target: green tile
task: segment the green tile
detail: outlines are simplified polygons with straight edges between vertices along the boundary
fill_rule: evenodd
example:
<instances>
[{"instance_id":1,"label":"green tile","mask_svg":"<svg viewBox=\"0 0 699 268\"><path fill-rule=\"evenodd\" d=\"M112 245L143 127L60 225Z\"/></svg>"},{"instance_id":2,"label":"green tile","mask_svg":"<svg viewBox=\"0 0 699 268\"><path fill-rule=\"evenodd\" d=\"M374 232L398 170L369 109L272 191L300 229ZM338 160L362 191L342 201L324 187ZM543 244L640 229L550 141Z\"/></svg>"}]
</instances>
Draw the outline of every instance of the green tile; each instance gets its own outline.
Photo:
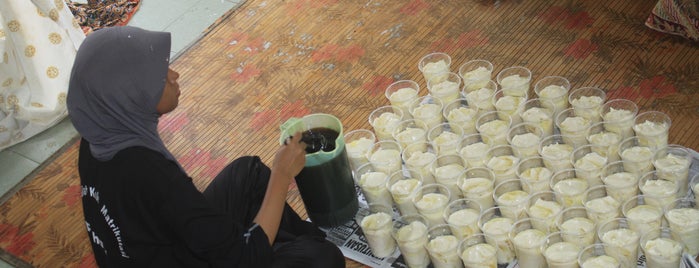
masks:
<instances>
[{"instance_id":1,"label":"green tile","mask_svg":"<svg viewBox=\"0 0 699 268\"><path fill-rule=\"evenodd\" d=\"M55 126L23 142L7 149L14 152L15 152L35 162L40 163L45 161L66 144L78 136L77 132L68 118L65 118Z\"/></svg>"},{"instance_id":2,"label":"green tile","mask_svg":"<svg viewBox=\"0 0 699 268\"><path fill-rule=\"evenodd\" d=\"M39 166L39 163L33 161L14 152L8 150L0 151L0 197L3 196L25 178L29 174Z\"/></svg>"}]
</instances>

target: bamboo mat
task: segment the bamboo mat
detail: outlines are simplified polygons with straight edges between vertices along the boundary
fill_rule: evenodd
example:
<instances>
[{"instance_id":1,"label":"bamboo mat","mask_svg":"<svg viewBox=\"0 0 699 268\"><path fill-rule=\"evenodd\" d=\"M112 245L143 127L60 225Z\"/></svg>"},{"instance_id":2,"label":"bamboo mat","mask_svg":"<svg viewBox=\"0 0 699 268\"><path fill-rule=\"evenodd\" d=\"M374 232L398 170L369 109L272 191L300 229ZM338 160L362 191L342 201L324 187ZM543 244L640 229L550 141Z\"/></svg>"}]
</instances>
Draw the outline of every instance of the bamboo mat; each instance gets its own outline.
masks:
<instances>
[{"instance_id":1,"label":"bamboo mat","mask_svg":"<svg viewBox=\"0 0 699 268\"><path fill-rule=\"evenodd\" d=\"M519 1L443 1L421 0L401 1L299 0L279 1L249 0L239 8L227 14L208 30L207 34L171 65L179 72L182 92L179 108L161 119L160 130L166 144L193 178L198 188L203 189L223 166L241 155L258 155L269 164L278 145L279 125L289 118L312 113L330 113L341 119L347 131L363 128L371 129L366 118L374 108L388 104L383 91L393 81L412 78L422 86L421 96L426 94L425 82L417 67L417 61L424 55L437 50L452 56L452 70L470 59L487 59L495 65L494 73L513 65L527 66L533 73L533 82L547 75L559 75L569 79L573 87L594 86L604 89L610 98L623 98L635 101L641 111L656 110L668 113L673 120L669 141L698 151L699 101L699 50L698 44L649 30L643 24L654 4L649 1L551 1L541 0ZM73 143L46 165L32 180L0 207L0 256L40 267L95 267L81 214L79 183L77 172L77 144ZM297 189L291 187L288 200L300 214L306 215ZM348 260L347 267L361 267L358 263Z\"/></svg>"}]
</instances>

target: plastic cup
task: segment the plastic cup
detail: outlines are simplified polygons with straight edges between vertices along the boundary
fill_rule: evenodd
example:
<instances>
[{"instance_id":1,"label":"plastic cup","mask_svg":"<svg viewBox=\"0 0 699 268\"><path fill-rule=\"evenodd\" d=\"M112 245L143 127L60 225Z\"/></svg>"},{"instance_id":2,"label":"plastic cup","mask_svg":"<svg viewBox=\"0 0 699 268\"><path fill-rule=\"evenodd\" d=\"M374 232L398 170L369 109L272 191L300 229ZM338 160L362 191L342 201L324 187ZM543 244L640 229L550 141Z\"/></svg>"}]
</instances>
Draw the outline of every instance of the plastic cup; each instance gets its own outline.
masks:
<instances>
[{"instance_id":1,"label":"plastic cup","mask_svg":"<svg viewBox=\"0 0 699 268\"><path fill-rule=\"evenodd\" d=\"M557 231L556 221L560 213L563 209L563 206L556 201L555 193L551 191L544 191L540 192L531 193L527 201L527 214L534 228L540 230L545 233L549 233Z\"/></svg>"},{"instance_id":2,"label":"plastic cup","mask_svg":"<svg viewBox=\"0 0 699 268\"><path fill-rule=\"evenodd\" d=\"M646 258L645 267L650 268L681 267L682 257L684 249L684 244L680 241L675 240L671 235L671 232L669 228L660 228L662 229L655 230L642 234L640 241L640 246Z\"/></svg>"},{"instance_id":3,"label":"plastic cup","mask_svg":"<svg viewBox=\"0 0 699 268\"><path fill-rule=\"evenodd\" d=\"M574 108L576 113L592 122L598 122L602 121L601 113L602 111L602 106L606 100L606 93L602 89L594 87L581 87L571 91L568 97L569 102L572 108Z\"/></svg>"},{"instance_id":4,"label":"plastic cup","mask_svg":"<svg viewBox=\"0 0 699 268\"><path fill-rule=\"evenodd\" d=\"M528 218L523 218L513 223L513 224L509 232L509 239L511 240L515 250L517 260L519 267L546 267L546 261L543 256L541 250L546 238L547 233L533 227L532 219Z\"/></svg>"},{"instance_id":5,"label":"plastic cup","mask_svg":"<svg viewBox=\"0 0 699 268\"><path fill-rule=\"evenodd\" d=\"M481 135L481 137L485 143L492 146L499 145L503 145L507 144L507 132L512 124L512 120L508 114L500 111L492 111L490 112L486 112L481 115L476 122L476 127Z\"/></svg>"},{"instance_id":6,"label":"plastic cup","mask_svg":"<svg viewBox=\"0 0 699 268\"><path fill-rule=\"evenodd\" d=\"M620 142L618 151L620 157L623 162L625 170L626 170L635 174L639 177L644 174L652 170L653 170L653 158L655 154L653 149L640 144L640 139L635 136L624 139L621 143Z\"/></svg>"},{"instance_id":7,"label":"plastic cup","mask_svg":"<svg viewBox=\"0 0 699 268\"><path fill-rule=\"evenodd\" d=\"M462 198L452 201L446 208L443 215L444 220L451 230L452 234L456 236L460 240L481 232L478 226L478 218L482 212L482 207L476 200L467 198Z\"/></svg>"},{"instance_id":8,"label":"plastic cup","mask_svg":"<svg viewBox=\"0 0 699 268\"><path fill-rule=\"evenodd\" d=\"M402 147L397 142L393 141L386 140L374 143L372 147L367 153L367 158L374 168L376 170L382 172L386 174L391 174L396 171L400 170L402 166L402 161L401 157Z\"/></svg>"},{"instance_id":9,"label":"plastic cup","mask_svg":"<svg viewBox=\"0 0 699 268\"><path fill-rule=\"evenodd\" d=\"M552 176L550 186L555 195L558 202L566 208L583 205L583 200L585 196L585 192L589 187L587 180L577 177L575 169L567 169L555 172Z\"/></svg>"},{"instance_id":10,"label":"plastic cup","mask_svg":"<svg viewBox=\"0 0 699 268\"><path fill-rule=\"evenodd\" d=\"M457 182L458 185L463 197L474 200L480 204L483 210L493 207L494 205L493 193L494 189L494 175L490 169L483 167L476 167L474 168L469 168L464 171L463 175Z\"/></svg>"},{"instance_id":11,"label":"plastic cup","mask_svg":"<svg viewBox=\"0 0 699 268\"><path fill-rule=\"evenodd\" d=\"M658 177L666 180L673 181L679 186L677 194L677 198L682 197L688 193L689 179L689 170L692 163L692 153L686 147L675 144L671 144L666 147L657 150L653 158L653 165L657 173L656 174Z\"/></svg>"},{"instance_id":12,"label":"plastic cup","mask_svg":"<svg viewBox=\"0 0 699 268\"><path fill-rule=\"evenodd\" d=\"M378 140L394 140L393 133L399 124L404 118L403 110L395 106L381 106L372 111L372 112L369 116L368 120L370 124L374 130L375 135Z\"/></svg>"},{"instance_id":13,"label":"plastic cup","mask_svg":"<svg viewBox=\"0 0 699 268\"><path fill-rule=\"evenodd\" d=\"M436 151L437 155L458 155L463 136L463 129L458 126L454 128L448 123L442 123L435 126L431 129L427 133L428 140L434 147Z\"/></svg>"},{"instance_id":14,"label":"plastic cup","mask_svg":"<svg viewBox=\"0 0 699 268\"><path fill-rule=\"evenodd\" d=\"M463 92L465 98L470 106L474 106L478 108L479 112L479 115L490 111L495 111L495 107L494 107L492 102L492 98L495 92L498 91L498 84L494 81L490 80L486 82L479 88L469 92Z\"/></svg>"},{"instance_id":15,"label":"plastic cup","mask_svg":"<svg viewBox=\"0 0 699 268\"><path fill-rule=\"evenodd\" d=\"M430 142L417 142L407 145L402 152L402 160L405 164L406 168L412 173L418 173L412 175L421 177L424 184L434 183L434 179L433 175L436 163L437 156L434 148Z\"/></svg>"},{"instance_id":16,"label":"plastic cup","mask_svg":"<svg viewBox=\"0 0 699 268\"><path fill-rule=\"evenodd\" d=\"M598 237L604 246L606 253L619 261L621 267L626 268L635 268L638 259L640 234L629 227L627 219L623 218L614 218L606 221L600 224L597 231Z\"/></svg>"},{"instance_id":17,"label":"plastic cup","mask_svg":"<svg viewBox=\"0 0 699 268\"><path fill-rule=\"evenodd\" d=\"M579 147L574 150L571 156L571 161L576 171L576 175L581 178L585 179L590 187L603 184L601 177L602 168L608 163L606 157L597 153L594 145L587 144Z\"/></svg>"},{"instance_id":18,"label":"plastic cup","mask_svg":"<svg viewBox=\"0 0 699 268\"><path fill-rule=\"evenodd\" d=\"M493 67L492 63L486 60L477 59L475 60L471 60L466 62L460 66L458 71L460 76L463 80L464 85L463 90L465 92L470 92L479 89L486 83L490 80L492 75Z\"/></svg>"},{"instance_id":19,"label":"plastic cup","mask_svg":"<svg viewBox=\"0 0 699 268\"><path fill-rule=\"evenodd\" d=\"M634 196L638 195L639 191L638 187L639 177L634 172L630 172L626 169L623 161L616 161L607 164L602 170L602 180L607 187L607 193L619 202L623 202Z\"/></svg>"},{"instance_id":20,"label":"plastic cup","mask_svg":"<svg viewBox=\"0 0 699 268\"><path fill-rule=\"evenodd\" d=\"M569 104L568 99L568 94L571 86L569 80L560 76L547 76L542 78L535 83L534 90L535 94L541 99L551 101L543 103L546 105L549 104L553 104L553 106L546 107L554 111L554 114L558 114L561 110L567 109Z\"/></svg>"},{"instance_id":21,"label":"plastic cup","mask_svg":"<svg viewBox=\"0 0 699 268\"><path fill-rule=\"evenodd\" d=\"M425 247L428 241L428 228L427 221L420 215L412 214L410 215L404 215L398 218L393 224L393 230L392 235L396 241L406 263L410 267L427 267L430 263L429 256Z\"/></svg>"},{"instance_id":22,"label":"plastic cup","mask_svg":"<svg viewBox=\"0 0 699 268\"><path fill-rule=\"evenodd\" d=\"M470 268L497 267L497 248L485 242L493 239L487 238L488 236L482 233L478 233L465 238L460 242L458 251L465 267Z\"/></svg>"},{"instance_id":23,"label":"plastic cup","mask_svg":"<svg viewBox=\"0 0 699 268\"><path fill-rule=\"evenodd\" d=\"M541 155L545 165L548 168L553 172L574 168L570 160L576 144L570 144L566 143L563 135L555 134L548 137L543 138L539 146L539 155Z\"/></svg>"},{"instance_id":24,"label":"plastic cup","mask_svg":"<svg viewBox=\"0 0 699 268\"><path fill-rule=\"evenodd\" d=\"M452 201L462 197L462 194L458 184L459 179L463 177L465 168L464 167L463 159L457 155L445 155L441 156L438 156L435 163L435 168L432 172L436 182L445 186L449 189Z\"/></svg>"},{"instance_id":25,"label":"plastic cup","mask_svg":"<svg viewBox=\"0 0 699 268\"><path fill-rule=\"evenodd\" d=\"M633 127L634 132L639 139L639 144L653 149L654 150L666 147L668 144L669 131L672 121L670 117L665 113L658 111L647 111L637 115L635 118L635 124Z\"/></svg>"},{"instance_id":26,"label":"plastic cup","mask_svg":"<svg viewBox=\"0 0 699 268\"><path fill-rule=\"evenodd\" d=\"M607 254L604 248L604 245L600 243L596 243L583 248L578 256L578 263L581 268L594 268L598 267L609 268L619 268L620 264L618 260L612 256L608 255Z\"/></svg>"},{"instance_id":27,"label":"plastic cup","mask_svg":"<svg viewBox=\"0 0 699 268\"><path fill-rule=\"evenodd\" d=\"M410 80L400 80L391 84L386 88L385 93L386 98L387 98L392 106L399 108L402 112L404 119L409 119L413 116L408 112L411 106L418 97L420 92L420 88L418 83L414 81Z\"/></svg>"},{"instance_id":28,"label":"plastic cup","mask_svg":"<svg viewBox=\"0 0 699 268\"><path fill-rule=\"evenodd\" d=\"M538 125L542 130L543 137L547 137L554 134L554 110L545 107L551 107L554 105L550 101L538 98L533 98L528 100L524 104L524 108L520 116L523 122L525 122Z\"/></svg>"},{"instance_id":29,"label":"plastic cup","mask_svg":"<svg viewBox=\"0 0 699 268\"><path fill-rule=\"evenodd\" d=\"M383 172L377 171L372 164L368 163L361 166L354 172L355 178L355 182L360 188L363 194L368 203L386 206L387 207L392 207L393 203L392 197L387 188L386 185L390 175Z\"/></svg>"},{"instance_id":30,"label":"plastic cup","mask_svg":"<svg viewBox=\"0 0 699 268\"><path fill-rule=\"evenodd\" d=\"M556 216L556 224L557 228L561 233L564 241L574 243L583 248L596 242L596 225L588 216L586 208L582 207L571 207L563 210Z\"/></svg>"},{"instance_id":31,"label":"plastic cup","mask_svg":"<svg viewBox=\"0 0 699 268\"><path fill-rule=\"evenodd\" d=\"M502 216L512 219L514 221L527 217L526 211L528 203L529 193L523 191L519 179L508 179L495 186L493 194L493 198L500 209Z\"/></svg>"},{"instance_id":32,"label":"plastic cup","mask_svg":"<svg viewBox=\"0 0 699 268\"><path fill-rule=\"evenodd\" d=\"M421 186L415 193L413 197L413 202L419 214L423 216L427 221L429 226L434 226L446 223L443 218L443 212L451 200L449 189L443 185L434 183L432 184L426 184Z\"/></svg>"},{"instance_id":33,"label":"plastic cup","mask_svg":"<svg viewBox=\"0 0 699 268\"><path fill-rule=\"evenodd\" d=\"M694 176L693 177L690 182L691 188L691 193L694 195L695 199L695 203L699 203L699 173Z\"/></svg>"},{"instance_id":34,"label":"plastic cup","mask_svg":"<svg viewBox=\"0 0 699 268\"><path fill-rule=\"evenodd\" d=\"M514 155L514 149L509 145L497 145L492 147L488 150L487 154L489 158L486 162L486 167L492 170L495 177L495 181L496 185L506 180L513 179L517 179L516 175L517 165L520 159Z\"/></svg>"},{"instance_id":35,"label":"plastic cup","mask_svg":"<svg viewBox=\"0 0 699 268\"><path fill-rule=\"evenodd\" d=\"M585 197L583 201L583 204L588 216L588 218L594 222L597 227L603 222L614 218L618 218L622 216L621 207L623 201L620 201L607 194L608 188L606 185L600 185L589 188L585 193Z\"/></svg>"},{"instance_id":36,"label":"plastic cup","mask_svg":"<svg viewBox=\"0 0 699 268\"><path fill-rule=\"evenodd\" d=\"M575 110L572 108L568 108L563 110L556 115L555 122L556 126L559 130L564 139L565 143L569 144L573 144L579 146L587 144L587 139L586 132L590 125L591 125L591 121L575 114Z\"/></svg>"},{"instance_id":37,"label":"plastic cup","mask_svg":"<svg viewBox=\"0 0 699 268\"><path fill-rule=\"evenodd\" d=\"M425 125L428 130L444 122L442 115L443 104L442 100L438 98L433 96L428 95L426 96L418 97L410 108L409 111L413 118L418 121L422 121Z\"/></svg>"},{"instance_id":38,"label":"plastic cup","mask_svg":"<svg viewBox=\"0 0 699 268\"><path fill-rule=\"evenodd\" d=\"M547 235L545 242L542 247L542 252L549 268L560 268L577 267L577 261L579 253L582 248L578 244L565 241L563 234L560 232L555 232Z\"/></svg>"},{"instance_id":39,"label":"plastic cup","mask_svg":"<svg viewBox=\"0 0 699 268\"><path fill-rule=\"evenodd\" d=\"M593 146L592 149L593 151L602 156L606 157L608 162L611 162L620 160L620 157L618 153L619 145L621 142L621 137L617 133L606 130L604 126L604 122L598 122L591 124L586 133L586 137L589 144Z\"/></svg>"},{"instance_id":40,"label":"plastic cup","mask_svg":"<svg viewBox=\"0 0 699 268\"><path fill-rule=\"evenodd\" d=\"M477 167L485 167L485 162L489 159L487 154L491 147L490 145L483 142L482 137L478 132L474 134L469 134L464 136L461 141L459 155L463 158L464 162L466 168Z\"/></svg>"},{"instance_id":41,"label":"plastic cup","mask_svg":"<svg viewBox=\"0 0 699 268\"><path fill-rule=\"evenodd\" d=\"M376 140L375 134L371 131L366 129L357 129L346 133L344 136L345 143L345 147L348 158L350 165L353 170L364 164L368 163L367 154L372 147Z\"/></svg>"},{"instance_id":42,"label":"plastic cup","mask_svg":"<svg viewBox=\"0 0 699 268\"><path fill-rule=\"evenodd\" d=\"M514 155L519 158L526 158L535 156L539 156L538 150L541 141L544 135L539 125L530 123L520 123L511 127L507 135L508 143L512 146Z\"/></svg>"},{"instance_id":43,"label":"plastic cup","mask_svg":"<svg viewBox=\"0 0 699 268\"><path fill-rule=\"evenodd\" d=\"M430 257L432 264L435 268L439 268L462 267L461 259L458 250L460 239L452 233L448 224L439 224L428 229L428 241L426 248Z\"/></svg>"},{"instance_id":44,"label":"plastic cup","mask_svg":"<svg viewBox=\"0 0 699 268\"><path fill-rule=\"evenodd\" d=\"M418 120L412 119L407 119L399 122L395 129L393 133L393 139L398 142L399 142L402 147L406 147L408 144L419 142L423 142L427 141L427 133L428 129L424 122Z\"/></svg>"},{"instance_id":45,"label":"plastic cup","mask_svg":"<svg viewBox=\"0 0 699 268\"><path fill-rule=\"evenodd\" d=\"M440 52L434 52L426 55L421 58L418 63L418 69L422 72L425 81L428 81L436 79L440 79L446 75L446 73L450 72L450 66L452 62L451 58L448 54Z\"/></svg>"},{"instance_id":46,"label":"plastic cup","mask_svg":"<svg viewBox=\"0 0 699 268\"><path fill-rule=\"evenodd\" d=\"M413 203L413 198L423 184L421 177L414 177L410 175L407 175L401 170L391 174L387 183L387 188L395 204L401 215L419 214Z\"/></svg>"},{"instance_id":47,"label":"plastic cup","mask_svg":"<svg viewBox=\"0 0 699 268\"><path fill-rule=\"evenodd\" d=\"M514 222L512 219L501 216L499 207L494 207L484 210L479 217L478 223L481 230L485 235L486 242L497 249L497 264L509 264L515 260L515 254L513 246L509 237L509 232Z\"/></svg>"},{"instance_id":48,"label":"plastic cup","mask_svg":"<svg viewBox=\"0 0 699 268\"><path fill-rule=\"evenodd\" d=\"M461 77L457 74L452 72L448 72L443 76L438 76L431 80L427 80L426 84L428 90L431 95L440 99L446 103L453 101L459 98L461 94L461 85L462 81Z\"/></svg>"},{"instance_id":49,"label":"plastic cup","mask_svg":"<svg viewBox=\"0 0 699 268\"><path fill-rule=\"evenodd\" d=\"M690 256L697 257L699 254L699 209L694 199L690 198L678 198L665 208L665 218L671 231L672 237L676 240L682 242L685 246L685 250Z\"/></svg>"},{"instance_id":50,"label":"plastic cup","mask_svg":"<svg viewBox=\"0 0 699 268\"><path fill-rule=\"evenodd\" d=\"M477 133L477 130L475 124L479 114L477 106L468 104L466 98L460 98L445 104L443 111L443 115L452 128L461 128L464 134L472 134Z\"/></svg>"},{"instance_id":51,"label":"plastic cup","mask_svg":"<svg viewBox=\"0 0 699 268\"><path fill-rule=\"evenodd\" d=\"M521 66L513 66L504 69L498 73L497 78L496 77L498 83L504 91L505 95L523 97L528 93L532 77L532 73L528 68Z\"/></svg>"},{"instance_id":52,"label":"plastic cup","mask_svg":"<svg viewBox=\"0 0 699 268\"><path fill-rule=\"evenodd\" d=\"M502 88L494 93L491 101L496 110L508 114L511 118L513 124L517 124L522 122L520 115L524 110L524 104L527 100L528 96L526 94L523 96L516 96L506 95Z\"/></svg>"},{"instance_id":53,"label":"plastic cup","mask_svg":"<svg viewBox=\"0 0 699 268\"><path fill-rule=\"evenodd\" d=\"M612 99L614 100L609 100L602 105L602 109L600 113L605 124L605 128L609 131L615 132L621 136L622 140L632 136L634 136L633 127L635 123L635 118L638 112L638 106L632 101L625 99Z\"/></svg>"},{"instance_id":54,"label":"plastic cup","mask_svg":"<svg viewBox=\"0 0 699 268\"><path fill-rule=\"evenodd\" d=\"M627 221L629 228L641 234L643 234L655 230L659 230L662 225L663 212L661 208L646 204L644 195L637 195L624 202L622 205L622 212Z\"/></svg>"},{"instance_id":55,"label":"plastic cup","mask_svg":"<svg viewBox=\"0 0 699 268\"><path fill-rule=\"evenodd\" d=\"M679 185L674 181L668 180L659 176L657 170L653 170L640 177L639 184L639 191L643 194L645 202L662 210L663 209L674 201L678 196Z\"/></svg>"},{"instance_id":56,"label":"plastic cup","mask_svg":"<svg viewBox=\"0 0 699 268\"><path fill-rule=\"evenodd\" d=\"M550 191L550 182L553 172L544 165L544 159L540 156L535 156L520 160L519 164L517 166L516 176L521 180L523 190L529 193L534 193L542 191Z\"/></svg>"},{"instance_id":57,"label":"plastic cup","mask_svg":"<svg viewBox=\"0 0 699 268\"><path fill-rule=\"evenodd\" d=\"M368 243L373 255L379 258L383 258L391 255L396 250L396 244L394 239L391 234L392 232L393 211L391 207L387 207L381 204L372 204L368 204L370 213L367 215L357 214L356 219L360 226Z\"/></svg>"}]
</instances>

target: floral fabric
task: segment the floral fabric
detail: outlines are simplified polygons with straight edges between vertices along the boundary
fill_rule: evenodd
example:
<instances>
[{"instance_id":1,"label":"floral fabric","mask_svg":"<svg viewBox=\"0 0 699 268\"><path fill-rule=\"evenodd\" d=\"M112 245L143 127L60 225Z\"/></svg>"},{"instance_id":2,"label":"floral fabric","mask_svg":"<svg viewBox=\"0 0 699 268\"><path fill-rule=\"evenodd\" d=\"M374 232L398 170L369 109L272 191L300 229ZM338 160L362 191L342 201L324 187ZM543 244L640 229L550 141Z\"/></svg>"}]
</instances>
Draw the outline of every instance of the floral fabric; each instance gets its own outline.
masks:
<instances>
[{"instance_id":1,"label":"floral fabric","mask_svg":"<svg viewBox=\"0 0 699 268\"><path fill-rule=\"evenodd\" d=\"M661 0L658 1L651 14L646 21L646 25L652 29L671 34L682 36L695 41L699 41L699 1L693 0Z\"/></svg>"}]
</instances>

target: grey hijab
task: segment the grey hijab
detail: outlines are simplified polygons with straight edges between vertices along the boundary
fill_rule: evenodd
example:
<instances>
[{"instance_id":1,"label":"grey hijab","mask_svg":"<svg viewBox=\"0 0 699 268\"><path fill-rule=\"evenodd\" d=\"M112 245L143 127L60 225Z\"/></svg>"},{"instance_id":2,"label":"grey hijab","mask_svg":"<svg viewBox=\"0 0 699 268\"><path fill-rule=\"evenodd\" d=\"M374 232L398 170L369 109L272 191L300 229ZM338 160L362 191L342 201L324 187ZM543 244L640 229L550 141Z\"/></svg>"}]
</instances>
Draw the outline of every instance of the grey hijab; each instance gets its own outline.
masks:
<instances>
[{"instance_id":1,"label":"grey hijab","mask_svg":"<svg viewBox=\"0 0 699 268\"><path fill-rule=\"evenodd\" d=\"M82 43L77 53L72 71L67 98L67 108L72 122L82 137L90 143L90 150L95 158L102 161L110 160L122 149L135 146L142 146L159 152L167 158L177 163L174 157L164 145L157 130L159 115L155 109L162 95L168 70L171 40L169 33L149 31L129 26L102 28L89 35Z\"/></svg>"}]
</instances>

